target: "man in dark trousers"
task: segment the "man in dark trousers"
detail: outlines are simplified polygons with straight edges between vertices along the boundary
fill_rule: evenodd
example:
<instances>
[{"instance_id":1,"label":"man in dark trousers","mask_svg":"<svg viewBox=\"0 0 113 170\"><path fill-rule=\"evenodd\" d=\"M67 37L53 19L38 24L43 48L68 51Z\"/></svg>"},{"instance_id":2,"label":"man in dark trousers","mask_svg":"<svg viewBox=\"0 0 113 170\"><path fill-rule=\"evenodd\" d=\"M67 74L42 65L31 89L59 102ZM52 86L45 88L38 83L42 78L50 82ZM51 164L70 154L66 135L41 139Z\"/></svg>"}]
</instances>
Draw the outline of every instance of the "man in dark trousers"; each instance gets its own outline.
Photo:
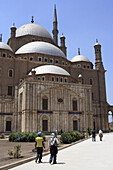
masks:
<instances>
[{"instance_id":1,"label":"man in dark trousers","mask_svg":"<svg viewBox=\"0 0 113 170\"><path fill-rule=\"evenodd\" d=\"M95 136L96 136L95 131L94 129L92 132L92 141L96 141Z\"/></svg>"},{"instance_id":2,"label":"man in dark trousers","mask_svg":"<svg viewBox=\"0 0 113 170\"><path fill-rule=\"evenodd\" d=\"M41 163L42 156L43 148L44 147L45 149L44 140L43 142L43 137L41 137L41 132L38 132L38 137L36 137L35 142L35 148L37 148L37 154L35 162L37 163L38 157L39 159L39 163Z\"/></svg>"}]
</instances>

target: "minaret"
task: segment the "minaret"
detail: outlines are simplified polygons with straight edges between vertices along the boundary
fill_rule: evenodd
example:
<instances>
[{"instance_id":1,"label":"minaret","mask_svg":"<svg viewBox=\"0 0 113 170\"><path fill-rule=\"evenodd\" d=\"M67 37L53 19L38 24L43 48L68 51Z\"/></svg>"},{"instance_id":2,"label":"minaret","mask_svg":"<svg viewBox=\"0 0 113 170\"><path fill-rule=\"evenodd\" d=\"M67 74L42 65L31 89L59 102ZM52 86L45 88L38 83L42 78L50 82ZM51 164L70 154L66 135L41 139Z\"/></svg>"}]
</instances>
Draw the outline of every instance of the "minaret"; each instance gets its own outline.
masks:
<instances>
[{"instance_id":1,"label":"minaret","mask_svg":"<svg viewBox=\"0 0 113 170\"><path fill-rule=\"evenodd\" d=\"M98 70L104 70L102 59L101 54L101 46L98 42L98 39L96 39L96 44L94 45L95 51L95 69Z\"/></svg>"},{"instance_id":2,"label":"minaret","mask_svg":"<svg viewBox=\"0 0 113 170\"><path fill-rule=\"evenodd\" d=\"M106 107L105 104L106 106L106 92L105 77L105 73L106 71L104 69L102 60L101 51L101 45L99 44L97 38L96 40L96 44L94 45L95 51L95 69L97 72L97 87L96 87L98 91L98 97L97 101L99 105L97 106L99 107L98 110L100 111L97 111L99 124L101 124L98 126L100 126L99 128L104 130L108 125L107 124L105 125L106 120L105 122L106 119L107 121ZM103 106L104 106L105 106L104 108Z\"/></svg>"},{"instance_id":3,"label":"minaret","mask_svg":"<svg viewBox=\"0 0 113 170\"><path fill-rule=\"evenodd\" d=\"M16 34L16 28L14 22L13 25L11 28L11 38L14 38Z\"/></svg>"},{"instance_id":4,"label":"minaret","mask_svg":"<svg viewBox=\"0 0 113 170\"><path fill-rule=\"evenodd\" d=\"M62 36L60 38L60 48L64 53L66 57L66 49L67 47L65 45L65 37L62 33Z\"/></svg>"},{"instance_id":5,"label":"minaret","mask_svg":"<svg viewBox=\"0 0 113 170\"><path fill-rule=\"evenodd\" d=\"M57 15L56 10L56 6L55 4L54 10L54 14L53 27L53 32L52 30L53 35L53 39L55 44L58 45L58 35L57 22Z\"/></svg>"}]
</instances>

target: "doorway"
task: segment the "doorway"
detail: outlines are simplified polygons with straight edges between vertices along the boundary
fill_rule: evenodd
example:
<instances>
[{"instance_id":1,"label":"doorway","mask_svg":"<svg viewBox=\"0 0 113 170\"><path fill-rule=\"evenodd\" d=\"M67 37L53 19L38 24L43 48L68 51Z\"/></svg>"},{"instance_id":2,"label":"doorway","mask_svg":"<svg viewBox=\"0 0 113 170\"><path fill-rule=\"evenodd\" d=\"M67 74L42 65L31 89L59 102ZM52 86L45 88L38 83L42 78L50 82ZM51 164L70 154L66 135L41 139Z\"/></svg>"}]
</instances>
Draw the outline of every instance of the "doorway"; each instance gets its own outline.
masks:
<instances>
[{"instance_id":1,"label":"doorway","mask_svg":"<svg viewBox=\"0 0 113 170\"><path fill-rule=\"evenodd\" d=\"M42 130L44 131L48 131L48 120L43 120L42 123Z\"/></svg>"},{"instance_id":2,"label":"doorway","mask_svg":"<svg viewBox=\"0 0 113 170\"><path fill-rule=\"evenodd\" d=\"M78 127L77 120L73 120L73 131L77 131L78 129Z\"/></svg>"},{"instance_id":3,"label":"doorway","mask_svg":"<svg viewBox=\"0 0 113 170\"><path fill-rule=\"evenodd\" d=\"M6 121L6 131L11 131L11 121Z\"/></svg>"}]
</instances>

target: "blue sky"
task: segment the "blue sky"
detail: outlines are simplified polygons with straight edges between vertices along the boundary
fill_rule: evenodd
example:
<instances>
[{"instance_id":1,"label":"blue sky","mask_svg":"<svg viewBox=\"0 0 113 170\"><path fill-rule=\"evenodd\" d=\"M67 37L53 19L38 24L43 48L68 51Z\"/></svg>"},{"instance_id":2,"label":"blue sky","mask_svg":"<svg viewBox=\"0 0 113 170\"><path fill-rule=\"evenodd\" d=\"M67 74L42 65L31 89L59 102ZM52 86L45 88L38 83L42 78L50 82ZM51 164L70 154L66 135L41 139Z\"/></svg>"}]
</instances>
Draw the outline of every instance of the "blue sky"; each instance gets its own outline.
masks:
<instances>
[{"instance_id":1,"label":"blue sky","mask_svg":"<svg viewBox=\"0 0 113 170\"><path fill-rule=\"evenodd\" d=\"M0 0L0 31L3 35L3 42L7 43L7 41L10 36L10 28L14 23L17 28L25 24L30 23L31 19L31 16L34 16L35 23L40 25L49 31L52 36L53 17L54 9L54 4L56 4L58 21L59 39L62 33L66 36L67 56L69 60L77 54L77 49L80 48L81 50L81 54L89 58L90 61L94 63L95 62L94 47L93 47L96 41L97 37L99 42L102 46L102 57L104 65L105 70L107 70L106 75L106 79L107 97L108 103L113 104L113 0L31 0Z\"/></svg>"}]
</instances>

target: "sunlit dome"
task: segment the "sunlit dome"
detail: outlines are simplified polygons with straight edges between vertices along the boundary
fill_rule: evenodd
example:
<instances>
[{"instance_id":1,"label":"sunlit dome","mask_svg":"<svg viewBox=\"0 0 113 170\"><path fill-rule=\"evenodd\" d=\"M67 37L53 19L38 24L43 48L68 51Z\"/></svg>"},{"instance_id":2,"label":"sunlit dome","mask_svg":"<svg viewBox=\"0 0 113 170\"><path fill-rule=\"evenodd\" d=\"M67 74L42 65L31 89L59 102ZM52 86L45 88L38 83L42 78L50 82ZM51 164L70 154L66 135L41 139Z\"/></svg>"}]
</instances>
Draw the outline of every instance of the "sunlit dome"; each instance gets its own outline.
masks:
<instances>
[{"instance_id":1,"label":"sunlit dome","mask_svg":"<svg viewBox=\"0 0 113 170\"><path fill-rule=\"evenodd\" d=\"M13 52L13 51L10 46L2 42L0 42L0 49L2 49L9 50Z\"/></svg>"},{"instance_id":2,"label":"sunlit dome","mask_svg":"<svg viewBox=\"0 0 113 170\"><path fill-rule=\"evenodd\" d=\"M36 41L35 42L31 42L27 44L26 44L20 48L16 51L16 54L20 54L33 53L38 53L50 55L56 56L60 56L65 58L65 56L63 52L57 47L56 46L46 42Z\"/></svg>"},{"instance_id":3,"label":"sunlit dome","mask_svg":"<svg viewBox=\"0 0 113 170\"><path fill-rule=\"evenodd\" d=\"M57 74L69 76L70 75L67 71L60 67L53 65L45 65L37 67L31 70L36 72L36 74ZM28 74L31 75L31 72Z\"/></svg>"},{"instance_id":4,"label":"sunlit dome","mask_svg":"<svg viewBox=\"0 0 113 170\"><path fill-rule=\"evenodd\" d=\"M101 46L97 41L94 46Z\"/></svg>"},{"instance_id":5,"label":"sunlit dome","mask_svg":"<svg viewBox=\"0 0 113 170\"><path fill-rule=\"evenodd\" d=\"M71 62L80 62L81 61L90 62L88 58L82 55L78 55L74 57L71 59Z\"/></svg>"},{"instance_id":6,"label":"sunlit dome","mask_svg":"<svg viewBox=\"0 0 113 170\"><path fill-rule=\"evenodd\" d=\"M46 29L41 26L37 24L29 23L31 24L26 24L20 27L16 30L16 37L18 37L26 35L35 35L36 36L48 38L52 39L51 35L49 33Z\"/></svg>"}]
</instances>

